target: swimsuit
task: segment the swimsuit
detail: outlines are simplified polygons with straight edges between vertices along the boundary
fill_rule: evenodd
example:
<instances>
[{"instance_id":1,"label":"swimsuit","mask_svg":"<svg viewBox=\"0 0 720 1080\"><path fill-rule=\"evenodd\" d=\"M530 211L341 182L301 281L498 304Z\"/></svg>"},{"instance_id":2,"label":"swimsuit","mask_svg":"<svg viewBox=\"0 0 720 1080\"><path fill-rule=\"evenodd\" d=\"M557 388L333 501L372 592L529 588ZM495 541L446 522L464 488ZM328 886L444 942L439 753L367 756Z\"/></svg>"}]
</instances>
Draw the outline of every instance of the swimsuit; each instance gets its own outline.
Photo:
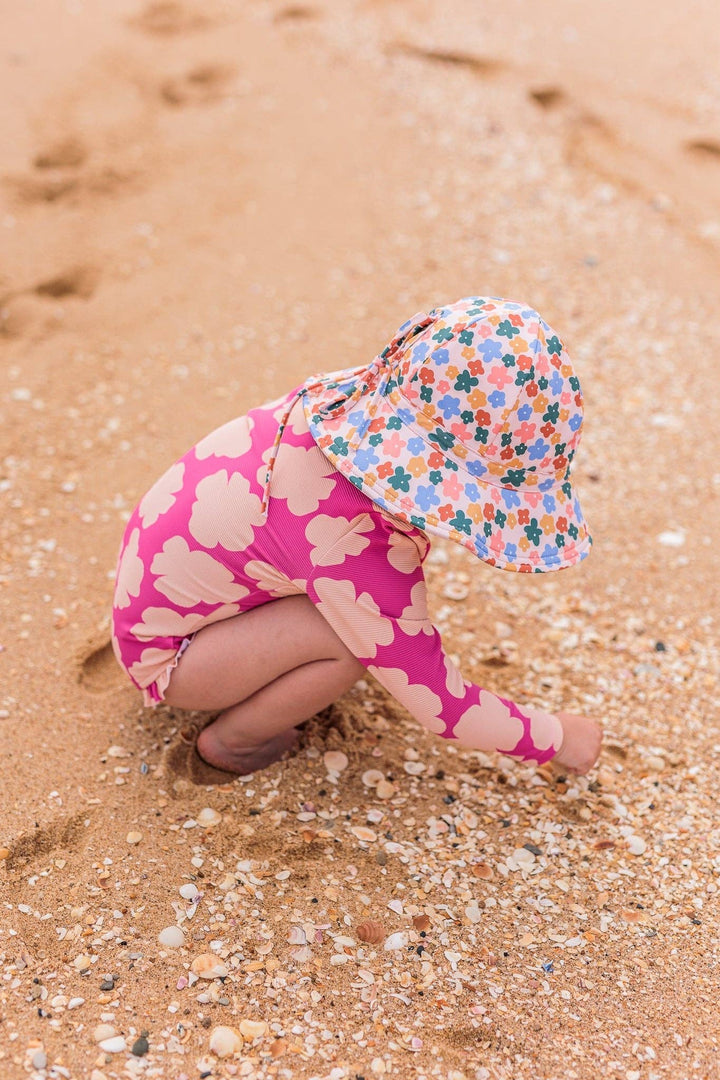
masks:
<instances>
[{"instance_id":1,"label":"swimsuit","mask_svg":"<svg viewBox=\"0 0 720 1080\"><path fill-rule=\"evenodd\" d=\"M354 656L427 729L473 748L506 753L523 760L546 761L560 749L563 731L557 718L536 708L519 706L465 680L443 649L440 635L429 618L422 564L429 548L428 535L385 512L329 463L308 430L298 389L285 398L255 409L215 430L175 463L145 495L128 522L120 553L113 610L113 648L118 659L150 705L161 702L175 666L194 634L205 626L284 596L306 594Z\"/></svg>"}]
</instances>

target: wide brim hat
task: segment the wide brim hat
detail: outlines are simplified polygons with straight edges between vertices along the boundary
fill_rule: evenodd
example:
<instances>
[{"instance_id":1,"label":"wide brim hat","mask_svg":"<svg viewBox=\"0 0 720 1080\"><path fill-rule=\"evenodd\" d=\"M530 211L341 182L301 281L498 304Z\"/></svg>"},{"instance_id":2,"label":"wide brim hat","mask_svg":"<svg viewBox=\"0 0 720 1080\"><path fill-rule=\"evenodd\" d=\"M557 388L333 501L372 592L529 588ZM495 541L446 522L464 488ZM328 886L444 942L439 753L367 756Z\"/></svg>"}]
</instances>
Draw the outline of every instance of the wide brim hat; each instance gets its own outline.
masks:
<instances>
[{"instance_id":1,"label":"wide brim hat","mask_svg":"<svg viewBox=\"0 0 720 1080\"><path fill-rule=\"evenodd\" d=\"M306 419L316 443L337 470L390 514L424 531L443 536L466 547L486 563L507 570L538 572L557 570L579 562L589 553L591 538L569 478L571 462L578 444L584 415L580 384L560 339L536 311L525 305L497 298L472 297L413 316L371 364L313 377L302 388Z\"/></svg>"}]
</instances>

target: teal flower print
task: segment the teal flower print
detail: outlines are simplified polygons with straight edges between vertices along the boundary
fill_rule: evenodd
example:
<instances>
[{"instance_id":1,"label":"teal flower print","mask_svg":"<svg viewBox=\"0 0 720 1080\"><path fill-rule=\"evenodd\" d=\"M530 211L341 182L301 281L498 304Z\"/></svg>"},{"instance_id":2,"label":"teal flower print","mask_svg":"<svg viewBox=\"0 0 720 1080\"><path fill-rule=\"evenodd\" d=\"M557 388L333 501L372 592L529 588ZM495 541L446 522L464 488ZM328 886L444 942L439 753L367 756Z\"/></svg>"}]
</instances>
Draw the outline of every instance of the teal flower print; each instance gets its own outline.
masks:
<instances>
[{"instance_id":1,"label":"teal flower print","mask_svg":"<svg viewBox=\"0 0 720 1080\"><path fill-rule=\"evenodd\" d=\"M524 531L527 537L535 546L539 546L543 534L541 529L540 529L536 518L532 518L529 525L525 526Z\"/></svg>"},{"instance_id":2,"label":"teal flower print","mask_svg":"<svg viewBox=\"0 0 720 1080\"><path fill-rule=\"evenodd\" d=\"M329 452L341 456L347 456L349 451L349 442L339 436L333 440L332 444L328 448Z\"/></svg>"},{"instance_id":3,"label":"teal flower print","mask_svg":"<svg viewBox=\"0 0 720 1080\"><path fill-rule=\"evenodd\" d=\"M472 519L468 516L459 508L448 523L458 531L464 533L467 535L471 535L472 523Z\"/></svg>"},{"instance_id":4,"label":"teal flower print","mask_svg":"<svg viewBox=\"0 0 720 1080\"><path fill-rule=\"evenodd\" d=\"M460 333L458 339L460 344L469 346L472 345L474 337L474 333L472 330L465 328Z\"/></svg>"},{"instance_id":5,"label":"teal flower print","mask_svg":"<svg viewBox=\"0 0 720 1080\"><path fill-rule=\"evenodd\" d=\"M497 328L496 335L506 337L512 340L512 338L520 333L520 329L512 324L507 318L506 320L501 321Z\"/></svg>"},{"instance_id":6,"label":"teal flower print","mask_svg":"<svg viewBox=\"0 0 720 1080\"><path fill-rule=\"evenodd\" d=\"M411 474L401 466L396 466L393 475L388 478L388 483L397 491L409 492L410 486L410 482L412 478Z\"/></svg>"},{"instance_id":7,"label":"teal flower print","mask_svg":"<svg viewBox=\"0 0 720 1080\"><path fill-rule=\"evenodd\" d=\"M453 332L448 328L441 328L431 337L440 343L452 340L454 336Z\"/></svg>"},{"instance_id":8,"label":"teal flower print","mask_svg":"<svg viewBox=\"0 0 720 1080\"><path fill-rule=\"evenodd\" d=\"M552 335L547 341L547 351L549 355L560 355L562 351L562 344L556 335Z\"/></svg>"},{"instance_id":9,"label":"teal flower print","mask_svg":"<svg viewBox=\"0 0 720 1080\"><path fill-rule=\"evenodd\" d=\"M479 379L471 374L468 370L463 370L458 375L454 384L454 389L467 393L471 392L472 388L479 384Z\"/></svg>"}]
</instances>

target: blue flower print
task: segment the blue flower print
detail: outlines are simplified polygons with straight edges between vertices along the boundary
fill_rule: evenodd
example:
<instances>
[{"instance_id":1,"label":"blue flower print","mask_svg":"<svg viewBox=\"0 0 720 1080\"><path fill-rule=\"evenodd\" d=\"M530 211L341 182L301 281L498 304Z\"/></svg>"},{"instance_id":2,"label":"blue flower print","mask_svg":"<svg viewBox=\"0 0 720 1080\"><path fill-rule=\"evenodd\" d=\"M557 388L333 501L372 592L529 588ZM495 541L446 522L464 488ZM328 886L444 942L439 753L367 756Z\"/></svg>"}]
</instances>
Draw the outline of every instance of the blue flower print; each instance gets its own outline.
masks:
<instances>
[{"instance_id":1,"label":"blue flower print","mask_svg":"<svg viewBox=\"0 0 720 1080\"><path fill-rule=\"evenodd\" d=\"M568 424L570 428L573 432L577 431L582 425L582 415L578 413L579 414L575 414L569 419Z\"/></svg>"},{"instance_id":2,"label":"blue flower print","mask_svg":"<svg viewBox=\"0 0 720 1080\"><path fill-rule=\"evenodd\" d=\"M444 419L447 420L460 413L460 403L459 399L451 395L447 394L438 400L437 404L443 415Z\"/></svg>"},{"instance_id":3,"label":"blue flower print","mask_svg":"<svg viewBox=\"0 0 720 1080\"><path fill-rule=\"evenodd\" d=\"M374 465L379 464L380 459L374 448L359 449L355 456L355 462L357 467L364 472L371 468Z\"/></svg>"},{"instance_id":4,"label":"blue flower print","mask_svg":"<svg viewBox=\"0 0 720 1080\"><path fill-rule=\"evenodd\" d=\"M435 366L444 366L448 364L450 359L448 350L445 348L440 348L435 350L433 355L433 359Z\"/></svg>"},{"instance_id":5,"label":"blue flower print","mask_svg":"<svg viewBox=\"0 0 720 1080\"><path fill-rule=\"evenodd\" d=\"M533 414L533 410L532 406L526 403L526 404L521 405L517 412L518 418L522 421L528 421Z\"/></svg>"},{"instance_id":6,"label":"blue flower print","mask_svg":"<svg viewBox=\"0 0 720 1080\"><path fill-rule=\"evenodd\" d=\"M425 446L424 440L418 436L414 436L408 440L407 448L410 454L414 456L422 453Z\"/></svg>"},{"instance_id":7,"label":"blue flower print","mask_svg":"<svg viewBox=\"0 0 720 1080\"><path fill-rule=\"evenodd\" d=\"M552 565L558 561L558 556L556 548L551 544L546 544L544 547L540 557L542 561Z\"/></svg>"},{"instance_id":8,"label":"blue flower print","mask_svg":"<svg viewBox=\"0 0 720 1080\"><path fill-rule=\"evenodd\" d=\"M501 488L501 494L505 506L509 509L521 506L521 500L517 493L508 488Z\"/></svg>"},{"instance_id":9,"label":"blue flower print","mask_svg":"<svg viewBox=\"0 0 720 1080\"><path fill-rule=\"evenodd\" d=\"M487 473L487 467L477 460L472 460L466 463L467 471L472 475L479 478L483 476Z\"/></svg>"},{"instance_id":10,"label":"blue flower print","mask_svg":"<svg viewBox=\"0 0 720 1080\"><path fill-rule=\"evenodd\" d=\"M494 408L498 408L506 404L506 396L504 391L496 390L488 396L488 403Z\"/></svg>"},{"instance_id":11,"label":"blue flower print","mask_svg":"<svg viewBox=\"0 0 720 1080\"><path fill-rule=\"evenodd\" d=\"M555 369L551 377L549 385L551 391L555 396L559 396L562 392L564 386L562 377L559 372Z\"/></svg>"},{"instance_id":12,"label":"blue flower print","mask_svg":"<svg viewBox=\"0 0 720 1080\"><path fill-rule=\"evenodd\" d=\"M415 420L415 416L414 412L403 407L400 407L396 409L398 418L406 425L412 425Z\"/></svg>"},{"instance_id":13,"label":"blue flower print","mask_svg":"<svg viewBox=\"0 0 720 1080\"><path fill-rule=\"evenodd\" d=\"M474 483L465 483L464 488L466 497L472 502L476 502L480 500L481 494L478 486Z\"/></svg>"},{"instance_id":14,"label":"blue flower print","mask_svg":"<svg viewBox=\"0 0 720 1080\"><path fill-rule=\"evenodd\" d=\"M543 498L543 508L547 514L553 514L556 510L556 502L555 497L547 493Z\"/></svg>"},{"instance_id":15,"label":"blue flower print","mask_svg":"<svg viewBox=\"0 0 720 1080\"><path fill-rule=\"evenodd\" d=\"M528 455L531 460L540 460L545 457L551 448L550 444L544 440L539 438L532 444L528 447Z\"/></svg>"},{"instance_id":16,"label":"blue flower print","mask_svg":"<svg viewBox=\"0 0 720 1080\"><path fill-rule=\"evenodd\" d=\"M430 511L432 507L440 504L441 500L435 489L432 485L419 485L416 490L416 501L420 509L426 513Z\"/></svg>"},{"instance_id":17,"label":"blue flower print","mask_svg":"<svg viewBox=\"0 0 720 1080\"><path fill-rule=\"evenodd\" d=\"M517 548L516 544L512 543L507 543L505 546L505 550L504 554L508 562L513 563L517 560Z\"/></svg>"},{"instance_id":18,"label":"blue flower print","mask_svg":"<svg viewBox=\"0 0 720 1080\"><path fill-rule=\"evenodd\" d=\"M504 354L504 348L502 343L493 338L488 338L477 346L478 350L482 355L485 362L489 362L494 359L498 359Z\"/></svg>"}]
</instances>

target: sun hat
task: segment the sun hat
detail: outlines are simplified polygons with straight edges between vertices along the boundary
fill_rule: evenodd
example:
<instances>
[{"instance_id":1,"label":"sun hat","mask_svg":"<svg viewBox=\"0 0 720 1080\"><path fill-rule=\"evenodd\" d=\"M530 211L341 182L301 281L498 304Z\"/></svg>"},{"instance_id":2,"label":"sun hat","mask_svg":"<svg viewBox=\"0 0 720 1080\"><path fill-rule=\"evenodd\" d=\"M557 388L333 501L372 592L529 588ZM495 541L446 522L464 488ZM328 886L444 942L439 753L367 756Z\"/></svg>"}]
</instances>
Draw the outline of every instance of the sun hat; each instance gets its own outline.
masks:
<instances>
[{"instance_id":1,"label":"sun hat","mask_svg":"<svg viewBox=\"0 0 720 1080\"><path fill-rule=\"evenodd\" d=\"M411 317L370 365L333 372L309 379L301 389L307 423L318 446L336 469L390 514L418 528L457 541L487 563L508 570L539 572L560 569L581 561L589 552L591 538L569 480L570 465L582 432L583 406L580 384L559 338L535 310L522 304L498 298L471 297Z\"/></svg>"}]
</instances>

